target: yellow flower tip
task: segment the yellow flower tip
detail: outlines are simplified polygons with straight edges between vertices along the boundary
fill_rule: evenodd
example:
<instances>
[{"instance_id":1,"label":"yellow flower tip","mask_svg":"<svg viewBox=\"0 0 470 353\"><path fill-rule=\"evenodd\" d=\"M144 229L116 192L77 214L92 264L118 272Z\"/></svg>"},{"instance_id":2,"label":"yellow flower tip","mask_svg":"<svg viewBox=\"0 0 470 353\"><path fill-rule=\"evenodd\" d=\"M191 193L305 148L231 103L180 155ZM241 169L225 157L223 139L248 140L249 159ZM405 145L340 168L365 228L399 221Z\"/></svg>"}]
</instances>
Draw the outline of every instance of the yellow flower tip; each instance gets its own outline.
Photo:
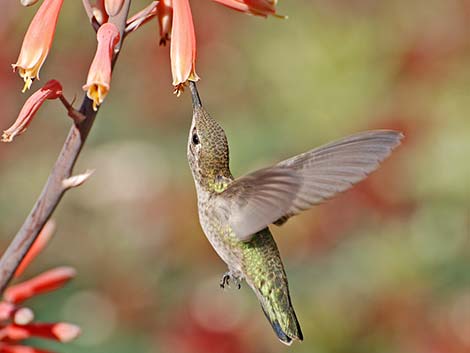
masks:
<instances>
[{"instance_id":1,"label":"yellow flower tip","mask_svg":"<svg viewBox=\"0 0 470 353\"><path fill-rule=\"evenodd\" d=\"M195 71L192 71L189 76L188 81L191 81L196 82L200 80L200 78Z\"/></svg>"},{"instance_id":2,"label":"yellow flower tip","mask_svg":"<svg viewBox=\"0 0 470 353\"><path fill-rule=\"evenodd\" d=\"M87 94L89 98L93 101L92 105L93 111L95 111L96 112L101 103L99 97L97 95L91 94Z\"/></svg>"},{"instance_id":3,"label":"yellow flower tip","mask_svg":"<svg viewBox=\"0 0 470 353\"><path fill-rule=\"evenodd\" d=\"M99 84L92 84L89 86L84 86L83 89L87 90L87 95L93 102L93 111L97 111L99 106L101 105L105 98L109 90L108 88L103 85Z\"/></svg>"},{"instance_id":4,"label":"yellow flower tip","mask_svg":"<svg viewBox=\"0 0 470 353\"><path fill-rule=\"evenodd\" d=\"M31 88L31 87L33 80L31 77L27 76L24 77L24 82L25 82L24 86L22 90L22 93L24 93Z\"/></svg>"},{"instance_id":5,"label":"yellow flower tip","mask_svg":"<svg viewBox=\"0 0 470 353\"><path fill-rule=\"evenodd\" d=\"M177 83L173 83L174 87L174 89L173 93L177 95L177 97L178 97L183 93L189 82L189 81L196 82L200 80L200 77L194 72L192 72L189 77L185 82Z\"/></svg>"},{"instance_id":6,"label":"yellow flower tip","mask_svg":"<svg viewBox=\"0 0 470 353\"><path fill-rule=\"evenodd\" d=\"M16 72L18 68L19 67L19 74L22 79L23 77L24 82L25 82L24 86L22 90L22 93L24 93L31 88L32 82L34 81L35 77L34 73L32 73L32 70L26 70L21 67L17 64L12 64L13 73L14 72Z\"/></svg>"},{"instance_id":7,"label":"yellow flower tip","mask_svg":"<svg viewBox=\"0 0 470 353\"><path fill-rule=\"evenodd\" d=\"M178 97L182 96L181 95L184 91L186 83L181 83L174 86L174 88L173 94L174 94Z\"/></svg>"},{"instance_id":8,"label":"yellow flower tip","mask_svg":"<svg viewBox=\"0 0 470 353\"><path fill-rule=\"evenodd\" d=\"M1 142L3 142L8 143L13 141L13 138L14 136L6 131L3 131L3 133L1 137Z\"/></svg>"}]
</instances>

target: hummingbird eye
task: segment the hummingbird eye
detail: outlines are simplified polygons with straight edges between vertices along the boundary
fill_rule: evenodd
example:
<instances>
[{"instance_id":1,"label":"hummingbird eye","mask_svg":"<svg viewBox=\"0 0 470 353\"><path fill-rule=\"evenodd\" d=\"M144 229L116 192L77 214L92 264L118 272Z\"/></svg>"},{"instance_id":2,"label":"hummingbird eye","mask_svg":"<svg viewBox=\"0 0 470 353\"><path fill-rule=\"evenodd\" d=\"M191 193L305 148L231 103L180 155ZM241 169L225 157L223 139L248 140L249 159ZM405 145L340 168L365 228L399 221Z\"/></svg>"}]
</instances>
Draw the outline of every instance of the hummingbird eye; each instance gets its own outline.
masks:
<instances>
[{"instance_id":1,"label":"hummingbird eye","mask_svg":"<svg viewBox=\"0 0 470 353\"><path fill-rule=\"evenodd\" d=\"M200 142L198 135L195 132L192 136L192 142L194 145L198 145Z\"/></svg>"}]
</instances>

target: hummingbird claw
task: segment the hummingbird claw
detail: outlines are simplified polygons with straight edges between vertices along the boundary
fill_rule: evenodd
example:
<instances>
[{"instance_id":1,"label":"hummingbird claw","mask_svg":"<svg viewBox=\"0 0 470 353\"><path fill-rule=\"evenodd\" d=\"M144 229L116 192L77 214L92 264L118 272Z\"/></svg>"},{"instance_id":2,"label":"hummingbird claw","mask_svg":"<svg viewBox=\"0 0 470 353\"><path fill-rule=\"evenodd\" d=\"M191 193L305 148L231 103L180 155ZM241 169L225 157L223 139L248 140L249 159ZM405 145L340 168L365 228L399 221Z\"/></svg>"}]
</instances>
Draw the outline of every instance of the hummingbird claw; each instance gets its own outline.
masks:
<instances>
[{"instance_id":1,"label":"hummingbird claw","mask_svg":"<svg viewBox=\"0 0 470 353\"><path fill-rule=\"evenodd\" d=\"M227 284L230 288L230 283L233 279L234 284L235 282L238 289L241 289L241 286L240 279L232 274L229 270L228 272L224 273L220 281L220 286L223 290Z\"/></svg>"},{"instance_id":2,"label":"hummingbird claw","mask_svg":"<svg viewBox=\"0 0 470 353\"><path fill-rule=\"evenodd\" d=\"M226 272L222 277L220 282L220 286L223 290L225 287L225 285L229 285L227 286L231 285L229 284L231 276L230 272Z\"/></svg>"}]
</instances>

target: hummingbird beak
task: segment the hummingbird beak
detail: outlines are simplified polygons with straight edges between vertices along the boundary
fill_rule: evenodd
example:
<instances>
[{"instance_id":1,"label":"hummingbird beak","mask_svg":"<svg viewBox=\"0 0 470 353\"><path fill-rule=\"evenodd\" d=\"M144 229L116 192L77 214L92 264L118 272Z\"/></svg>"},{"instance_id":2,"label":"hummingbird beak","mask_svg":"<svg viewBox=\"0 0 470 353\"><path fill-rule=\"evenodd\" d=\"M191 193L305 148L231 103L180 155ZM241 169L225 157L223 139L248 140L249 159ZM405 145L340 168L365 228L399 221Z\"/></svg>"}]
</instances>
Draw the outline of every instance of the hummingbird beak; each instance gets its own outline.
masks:
<instances>
[{"instance_id":1,"label":"hummingbird beak","mask_svg":"<svg viewBox=\"0 0 470 353\"><path fill-rule=\"evenodd\" d=\"M191 93L192 98L192 102L193 110L194 111L198 108L202 108L202 104L196 85L197 84L193 81L189 81L189 85Z\"/></svg>"}]
</instances>

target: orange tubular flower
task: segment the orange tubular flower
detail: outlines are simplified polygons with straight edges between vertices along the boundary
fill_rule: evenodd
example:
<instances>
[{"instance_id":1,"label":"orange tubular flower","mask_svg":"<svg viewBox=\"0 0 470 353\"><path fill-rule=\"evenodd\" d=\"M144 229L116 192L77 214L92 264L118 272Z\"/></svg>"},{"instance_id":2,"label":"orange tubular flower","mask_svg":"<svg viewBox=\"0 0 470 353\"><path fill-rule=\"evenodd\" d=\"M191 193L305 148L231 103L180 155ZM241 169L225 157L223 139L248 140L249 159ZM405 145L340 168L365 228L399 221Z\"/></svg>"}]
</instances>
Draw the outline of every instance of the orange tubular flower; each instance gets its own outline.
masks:
<instances>
[{"instance_id":1,"label":"orange tubular flower","mask_svg":"<svg viewBox=\"0 0 470 353\"><path fill-rule=\"evenodd\" d=\"M159 45L166 45L166 43L170 38L171 29L172 23L173 10L171 0L160 0L157 6L158 21L160 30L160 40Z\"/></svg>"},{"instance_id":2,"label":"orange tubular flower","mask_svg":"<svg viewBox=\"0 0 470 353\"><path fill-rule=\"evenodd\" d=\"M172 33L170 53L172 74L173 78L173 85L175 88L175 93L179 96L188 80L193 81L200 80L195 71L196 51L196 40L189 0L173 0L173 10Z\"/></svg>"},{"instance_id":3,"label":"orange tubular flower","mask_svg":"<svg viewBox=\"0 0 470 353\"><path fill-rule=\"evenodd\" d=\"M4 299L10 303L17 304L22 302L34 296L56 290L75 277L76 271L70 267L57 267L41 274L31 279L7 288L4 294Z\"/></svg>"},{"instance_id":4,"label":"orange tubular flower","mask_svg":"<svg viewBox=\"0 0 470 353\"><path fill-rule=\"evenodd\" d=\"M43 227L38 236L34 242L32 246L19 265L14 274L14 278L19 277L34 259L45 247L51 238L55 230L56 226L54 220L49 220Z\"/></svg>"},{"instance_id":5,"label":"orange tubular flower","mask_svg":"<svg viewBox=\"0 0 470 353\"><path fill-rule=\"evenodd\" d=\"M277 3L277 0L212 0L233 9L237 11L259 16L266 17L270 15L283 18L284 16L277 15L275 7Z\"/></svg>"},{"instance_id":6,"label":"orange tubular flower","mask_svg":"<svg viewBox=\"0 0 470 353\"><path fill-rule=\"evenodd\" d=\"M35 296L43 294L57 289L63 286L75 276L76 272L73 268L67 267L57 267L34 277L26 281L13 285L6 290L0 302L0 353L48 353L49 351L42 350L38 348L22 345L24 340L36 337L49 339L65 343L77 338L80 333L80 329L78 326L64 322L57 322L47 323L34 321L34 313L30 308L22 306L23 301L27 300ZM33 246L26 255L25 259L29 256L35 256L39 250L35 242ZM47 223L41 234L53 233L52 223ZM43 248L47 239L41 238Z\"/></svg>"},{"instance_id":7,"label":"orange tubular flower","mask_svg":"<svg viewBox=\"0 0 470 353\"><path fill-rule=\"evenodd\" d=\"M78 326L66 323L33 323L35 324L19 325L11 324L0 330L0 334L6 339L13 340L24 340L33 337L37 337L50 339L65 343L77 338L80 333L80 329ZM30 349L28 350L21 351L19 350L15 352L31 352L32 348L28 347Z\"/></svg>"},{"instance_id":8,"label":"orange tubular flower","mask_svg":"<svg viewBox=\"0 0 470 353\"><path fill-rule=\"evenodd\" d=\"M20 112L18 117L14 124L8 129L4 131L0 141L4 142L11 142L15 136L22 134L25 131L39 109L47 99L58 99L62 94L62 86L57 80L50 80L39 90L35 92L32 96L28 98Z\"/></svg>"},{"instance_id":9,"label":"orange tubular flower","mask_svg":"<svg viewBox=\"0 0 470 353\"><path fill-rule=\"evenodd\" d=\"M93 100L93 108L96 112L98 106L103 102L110 88L112 65L112 60L114 53L114 47L118 44L120 37L119 31L115 25L111 23L104 23L99 29L97 33L97 39L98 43L97 50L89 71L86 85L83 86L83 90L87 91L87 97Z\"/></svg>"},{"instance_id":10,"label":"orange tubular flower","mask_svg":"<svg viewBox=\"0 0 470 353\"><path fill-rule=\"evenodd\" d=\"M126 25L126 33L132 32L134 31L157 15L157 9L158 1L154 1L148 5L148 6L131 17L127 20Z\"/></svg>"},{"instance_id":11,"label":"orange tubular flower","mask_svg":"<svg viewBox=\"0 0 470 353\"><path fill-rule=\"evenodd\" d=\"M16 64L12 65L14 71L18 70L20 75L24 80L25 84L22 92L24 92L31 87L32 82L35 78L39 78L39 72L48 54L53 40L59 13L64 0L44 0L33 19L26 33L18 59Z\"/></svg>"}]
</instances>

